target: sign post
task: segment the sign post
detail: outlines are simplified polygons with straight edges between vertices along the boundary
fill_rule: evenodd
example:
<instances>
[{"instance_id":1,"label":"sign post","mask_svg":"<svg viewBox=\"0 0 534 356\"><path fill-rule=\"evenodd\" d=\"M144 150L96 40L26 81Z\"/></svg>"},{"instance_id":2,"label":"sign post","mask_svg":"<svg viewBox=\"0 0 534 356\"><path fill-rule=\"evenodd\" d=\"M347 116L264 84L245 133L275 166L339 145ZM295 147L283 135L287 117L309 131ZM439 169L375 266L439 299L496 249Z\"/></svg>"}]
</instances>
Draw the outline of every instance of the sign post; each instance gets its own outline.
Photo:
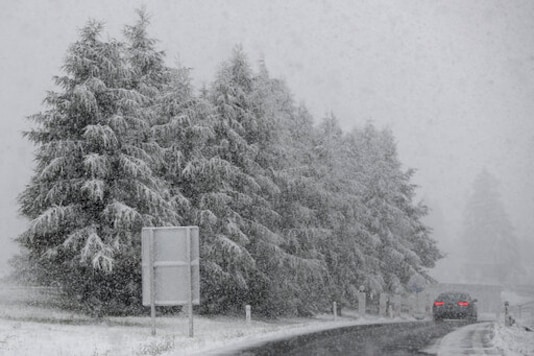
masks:
<instances>
[{"instance_id":1,"label":"sign post","mask_svg":"<svg viewBox=\"0 0 534 356\"><path fill-rule=\"evenodd\" d=\"M155 302L155 293L156 289L155 284L155 267L154 262L155 258L154 247L154 241L153 237L154 235L153 230L148 231L149 241L148 245L149 253L149 267L150 289L150 298L151 316L151 320L152 330L151 332L152 336L155 336L156 332L155 319L156 315Z\"/></svg>"},{"instance_id":2,"label":"sign post","mask_svg":"<svg viewBox=\"0 0 534 356\"><path fill-rule=\"evenodd\" d=\"M191 231L187 228L186 235L187 242L188 266L187 271L188 271L187 275L188 283L187 282L188 290L188 304L189 326L189 337L194 337L193 310L193 282L192 273L193 275L192 266L192 261L191 244L192 246L191 237Z\"/></svg>"},{"instance_id":3,"label":"sign post","mask_svg":"<svg viewBox=\"0 0 534 356\"><path fill-rule=\"evenodd\" d=\"M197 226L187 226L183 227L166 227L142 228L142 269L143 305L151 307L152 335L156 333L155 324L156 306L187 305L189 318L189 336L194 337L193 310L193 304L200 304L199 271L199 231Z\"/></svg>"}]
</instances>

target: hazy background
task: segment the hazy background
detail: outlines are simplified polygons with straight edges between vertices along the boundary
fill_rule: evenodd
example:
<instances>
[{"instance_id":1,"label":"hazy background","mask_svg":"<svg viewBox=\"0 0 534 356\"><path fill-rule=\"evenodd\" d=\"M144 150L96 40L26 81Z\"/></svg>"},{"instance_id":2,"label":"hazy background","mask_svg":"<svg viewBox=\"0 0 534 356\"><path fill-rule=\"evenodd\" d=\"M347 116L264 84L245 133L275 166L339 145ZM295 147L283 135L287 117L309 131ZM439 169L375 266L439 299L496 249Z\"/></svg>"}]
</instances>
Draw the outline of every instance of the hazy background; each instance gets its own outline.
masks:
<instances>
[{"instance_id":1,"label":"hazy background","mask_svg":"<svg viewBox=\"0 0 534 356\"><path fill-rule=\"evenodd\" d=\"M0 270L5 269L7 260L17 249L11 240L23 231L26 223L18 215L16 198L31 177L33 148L20 134L28 125L25 117L39 111L46 90L54 89L51 76L58 75L68 46L79 37L77 31L90 17L106 22L105 36L120 37L122 27L136 20L135 9L144 4L152 17L151 35L159 40L159 48L166 51L169 65L180 63L191 68L197 88L211 80L220 62L229 57L233 45L241 43L253 64L263 57L273 77L285 78L297 101L304 101L317 120L332 110L345 131L370 120L378 126L391 128L398 142L399 156L406 167L417 168L415 182L420 186L419 195L434 211L427 221L435 230L434 236L446 251L453 248L461 231L461 218L474 178L484 167L499 179L503 201L518 238L534 240L534 191L532 187L534 136L534 1L506 0L437 1L415 0L394 1L312 0L287 1L221 0L114 1L18 0L2 2L0 17L0 221L1 230ZM446 259L439 267L437 277L447 279Z\"/></svg>"}]
</instances>

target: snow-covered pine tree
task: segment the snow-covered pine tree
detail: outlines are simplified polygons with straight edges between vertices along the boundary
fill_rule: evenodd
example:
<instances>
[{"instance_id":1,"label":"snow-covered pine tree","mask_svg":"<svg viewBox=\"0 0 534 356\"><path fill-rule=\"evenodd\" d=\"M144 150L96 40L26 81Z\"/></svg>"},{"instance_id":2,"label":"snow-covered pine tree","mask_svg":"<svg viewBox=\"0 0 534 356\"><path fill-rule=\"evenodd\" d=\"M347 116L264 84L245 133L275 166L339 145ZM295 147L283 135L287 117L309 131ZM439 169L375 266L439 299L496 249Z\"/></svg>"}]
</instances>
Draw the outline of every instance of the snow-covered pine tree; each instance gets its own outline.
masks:
<instances>
[{"instance_id":1,"label":"snow-covered pine tree","mask_svg":"<svg viewBox=\"0 0 534 356\"><path fill-rule=\"evenodd\" d=\"M261 120L259 125L265 132L260 137L260 153L256 159L268 181L277 185L276 194L268 194L275 210L280 217L272 228L280 234L283 242L280 246L284 252L282 268L270 267L271 278L274 282L272 292L276 297L275 308L284 314L309 314L330 305L326 300L326 267L315 245L322 234L312 211L305 205L313 192L310 168L311 137L313 133L313 120L304 107L299 110L295 107L290 91L282 80L276 79L270 77L264 61L260 61L260 71L254 78L253 100L256 114Z\"/></svg>"},{"instance_id":2,"label":"snow-covered pine tree","mask_svg":"<svg viewBox=\"0 0 534 356\"><path fill-rule=\"evenodd\" d=\"M151 141L144 143L145 151L150 152L155 172L169 185L172 202L180 218L180 222L185 225L191 225L194 214L189 197L193 194L185 194L192 187L185 187L183 170L187 162L196 158L201 150L204 134L210 130L198 125L198 103L194 97L188 69L182 67L174 68L167 67L164 62L165 57L164 52L156 49L156 40L148 36L147 28L150 23L146 10L137 10L139 20L132 26L126 26L124 31L127 42L126 52L132 75L130 85L144 96L146 104L139 112L150 127Z\"/></svg>"},{"instance_id":3,"label":"snow-covered pine tree","mask_svg":"<svg viewBox=\"0 0 534 356\"><path fill-rule=\"evenodd\" d=\"M360 172L350 170L351 163L346 138L338 124L334 115L330 114L321 121L317 129L317 135L315 146L317 157L315 164L318 179L322 187L323 196L318 205L319 216L322 226L330 231L329 237L321 245L321 250L325 257L331 279L330 289L332 294L331 298L335 298L340 304L353 304L357 302L357 294L359 286L364 285L369 271L366 264L365 252L361 237L361 221L357 218L361 217L362 206L358 193L360 189Z\"/></svg>"},{"instance_id":4,"label":"snow-covered pine tree","mask_svg":"<svg viewBox=\"0 0 534 356\"><path fill-rule=\"evenodd\" d=\"M41 283L58 285L77 305L93 308L97 312L119 312L140 306L140 231L143 226L177 224L178 217L166 191L164 182L152 173L152 155L144 149L151 146L148 134L150 127L141 111L146 107L147 97L132 87L132 74L124 56L124 46L116 41L105 42L100 39L102 24L91 21L81 31L80 39L69 48L63 69L66 75L55 78L61 91L48 93L45 100L48 110L30 117L38 126L25 135L37 145L36 168L30 183L20 197L21 212L31 220L30 226L17 240L29 250L31 263L39 266Z\"/></svg>"},{"instance_id":5,"label":"snow-covered pine tree","mask_svg":"<svg viewBox=\"0 0 534 356\"><path fill-rule=\"evenodd\" d=\"M282 258L283 252L279 247L282 238L270 228L275 225L279 217L272 207L271 198L278 193L276 185L270 180L265 168L258 161L260 145L267 132L261 132L262 118L257 115L252 101L253 85L253 74L241 48L237 47L229 61L222 65L210 90L209 96L214 108L213 128L215 136L207 142L211 152L209 156L214 162L211 183L207 190L201 193L200 206L201 211L209 211L211 218L217 223L212 226L212 233L208 238L206 251L210 266L205 266L212 271L209 282L216 298L210 301L214 308L239 308L246 303L253 305L255 309L264 313L277 312L269 304L273 299L266 296L271 292L271 280L265 266L271 266Z\"/></svg>"},{"instance_id":6,"label":"snow-covered pine tree","mask_svg":"<svg viewBox=\"0 0 534 356\"><path fill-rule=\"evenodd\" d=\"M385 284L384 277L380 268L381 262L378 255L377 250L380 244L380 240L378 236L368 229L365 223L368 213L364 198L367 190L372 169L370 165L373 154L368 152L369 147L364 148L361 146L360 133L360 129L356 128L346 135L344 145L346 152L346 159L344 165L344 169L348 180L347 189L355 195L353 207L350 211L349 229L354 230L352 234L358 241L360 250L364 257L361 265L360 279L366 290L371 294L375 295L383 291Z\"/></svg>"},{"instance_id":7,"label":"snow-covered pine tree","mask_svg":"<svg viewBox=\"0 0 534 356\"><path fill-rule=\"evenodd\" d=\"M216 313L241 308L248 302L249 282L258 273L255 261L247 248L250 242L250 237L246 231L250 220L241 214L253 200L248 194L251 189L255 189L257 185L252 178L243 171L245 164L250 165L251 149L244 138L245 132L232 104L237 94L232 92L230 79L232 75L230 65L224 64L221 68L214 83L201 94L200 99L209 102L211 112L206 118L214 133L206 141L204 152L208 162L189 162L183 169L185 176L196 180L194 204L198 212L198 218L201 229L204 233L201 245L202 263L201 267L203 274L201 289L203 296L203 312ZM240 88L240 98L245 95Z\"/></svg>"},{"instance_id":8,"label":"snow-covered pine tree","mask_svg":"<svg viewBox=\"0 0 534 356\"><path fill-rule=\"evenodd\" d=\"M377 131L372 124L367 124L359 134L355 132L356 137L362 157L362 165L365 169L363 199L366 208L365 225L369 235L376 246L376 257L379 261L381 274L378 278L384 281L383 287L386 291L401 292L412 275L420 274L426 277L425 268L432 267L437 259L441 257L435 242L429 236L429 231L420 220L426 213L426 207L422 204L414 205L415 186L409 182L413 174L413 170L403 171L396 152L396 145L392 134L389 130Z\"/></svg>"},{"instance_id":9,"label":"snow-covered pine tree","mask_svg":"<svg viewBox=\"0 0 534 356\"><path fill-rule=\"evenodd\" d=\"M131 70L130 85L147 98L152 99L156 98L160 95L161 90L170 82L170 69L166 67L164 63L165 53L156 49L156 40L148 36L148 27L150 24L149 16L144 8L137 10L138 20L134 25L129 25L125 26L123 32L127 42L125 47L126 51L126 58Z\"/></svg>"},{"instance_id":10,"label":"snow-covered pine tree","mask_svg":"<svg viewBox=\"0 0 534 356\"><path fill-rule=\"evenodd\" d=\"M153 136L163 150L163 160L158 172L169 185L172 197L182 218L182 224L200 226L200 271L201 275L200 288L203 302L201 311L212 313L225 310L220 304L226 305L226 295L222 295L220 285L225 286L231 278L230 273L224 270L219 257L234 248L221 235L221 230L233 228L226 218L225 197L221 190L228 178L234 176L234 167L216 155L214 124L214 109L205 95L195 96L187 68L180 67L171 71L169 83L163 89L156 103L155 124L152 128Z\"/></svg>"}]
</instances>

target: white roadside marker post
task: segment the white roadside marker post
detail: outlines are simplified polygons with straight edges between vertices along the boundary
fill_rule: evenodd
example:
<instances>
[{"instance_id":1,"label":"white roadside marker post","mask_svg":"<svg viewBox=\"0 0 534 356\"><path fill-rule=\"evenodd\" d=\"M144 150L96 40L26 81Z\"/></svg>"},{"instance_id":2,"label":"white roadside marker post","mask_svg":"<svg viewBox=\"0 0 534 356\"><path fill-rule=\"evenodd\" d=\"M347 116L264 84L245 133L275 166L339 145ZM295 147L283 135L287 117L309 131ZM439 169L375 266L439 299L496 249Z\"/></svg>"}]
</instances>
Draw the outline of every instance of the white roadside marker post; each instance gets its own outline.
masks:
<instances>
[{"instance_id":1,"label":"white roadside marker post","mask_svg":"<svg viewBox=\"0 0 534 356\"><path fill-rule=\"evenodd\" d=\"M245 307L246 317L246 323L249 324L250 324L251 320L251 307L250 305L246 305Z\"/></svg>"}]
</instances>

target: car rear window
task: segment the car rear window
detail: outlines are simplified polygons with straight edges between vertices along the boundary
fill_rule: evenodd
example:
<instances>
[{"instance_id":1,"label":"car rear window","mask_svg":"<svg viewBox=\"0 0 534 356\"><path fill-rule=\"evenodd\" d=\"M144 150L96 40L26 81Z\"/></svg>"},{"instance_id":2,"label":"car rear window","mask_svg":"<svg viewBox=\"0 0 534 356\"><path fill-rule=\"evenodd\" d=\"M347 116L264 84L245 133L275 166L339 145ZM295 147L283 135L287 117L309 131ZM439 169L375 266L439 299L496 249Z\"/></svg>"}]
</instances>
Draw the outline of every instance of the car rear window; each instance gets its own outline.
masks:
<instances>
[{"instance_id":1,"label":"car rear window","mask_svg":"<svg viewBox=\"0 0 534 356\"><path fill-rule=\"evenodd\" d=\"M466 300L468 299L468 295L463 293L443 293L445 294L440 294L437 299L439 299L445 301L453 301Z\"/></svg>"}]
</instances>

